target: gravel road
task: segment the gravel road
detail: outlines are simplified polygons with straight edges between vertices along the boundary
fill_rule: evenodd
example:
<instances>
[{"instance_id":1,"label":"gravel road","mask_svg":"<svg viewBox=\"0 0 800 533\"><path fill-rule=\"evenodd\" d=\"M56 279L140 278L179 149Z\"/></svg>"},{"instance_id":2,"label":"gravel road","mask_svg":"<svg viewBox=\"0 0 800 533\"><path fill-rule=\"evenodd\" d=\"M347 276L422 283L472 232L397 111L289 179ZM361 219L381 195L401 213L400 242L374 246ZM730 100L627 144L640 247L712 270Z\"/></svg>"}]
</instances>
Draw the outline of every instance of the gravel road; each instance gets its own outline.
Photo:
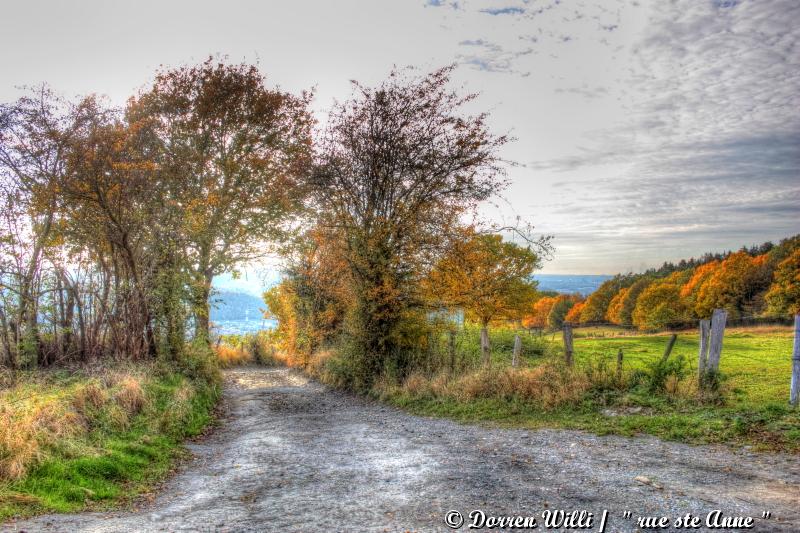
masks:
<instances>
[{"instance_id":1,"label":"gravel road","mask_svg":"<svg viewBox=\"0 0 800 533\"><path fill-rule=\"evenodd\" d=\"M332 391L289 369L245 368L226 372L226 413L221 427L201 443L189 446L194 455L164 487L158 498L134 511L45 516L0 526L1 531L115 532L186 531L305 531L450 531L443 521L448 510L460 510L469 525L468 511L478 508L488 516L535 515L539 531L544 529L543 510L584 510L594 513L593 531L598 531L603 510L609 511L605 532L637 531L637 517L698 515L703 519L716 508L726 516L754 516L754 531L800 531L800 461L796 456L759 454L716 447L695 447L647 438L601 437L574 431L552 430L537 431L494 429L414 416L358 397Z\"/></svg>"}]
</instances>

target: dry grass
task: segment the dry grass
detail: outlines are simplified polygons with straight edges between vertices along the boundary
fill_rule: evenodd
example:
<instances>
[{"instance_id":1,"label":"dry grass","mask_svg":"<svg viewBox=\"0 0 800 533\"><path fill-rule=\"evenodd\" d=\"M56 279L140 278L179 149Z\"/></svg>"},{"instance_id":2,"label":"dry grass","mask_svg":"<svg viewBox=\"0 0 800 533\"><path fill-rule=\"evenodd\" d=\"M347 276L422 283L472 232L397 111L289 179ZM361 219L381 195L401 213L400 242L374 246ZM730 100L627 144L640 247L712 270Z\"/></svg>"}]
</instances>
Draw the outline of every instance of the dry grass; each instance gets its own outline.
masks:
<instances>
[{"instance_id":1,"label":"dry grass","mask_svg":"<svg viewBox=\"0 0 800 533\"><path fill-rule=\"evenodd\" d=\"M419 373L412 374L400 386L402 391L413 396L442 397L462 401L481 399L516 399L532 403L548 409L579 401L592 385L586 373L562 367L555 364L546 363L532 368L483 368L452 378L446 371L429 377ZM385 384L380 386L386 388Z\"/></svg>"},{"instance_id":2,"label":"dry grass","mask_svg":"<svg viewBox=\"0 0 800 533\"><path fill-rule=\"evenodd\" d=\"M27 472L27 466L37 460L40 454L40 448L35 431L36 425L30 416L23 417L17 416L10 409L2 408L0 412L0 479L12 480L21 478Z\"/></svg>"},{"instance_id":3,"label":"dry grass","mask_svg":"<svg viewBox=\"0 0 800 533\"><path fill-rule=\"evenodd\" d=\"M305 367L305 371L310 375L315 378L325 382L324 375L327 363L337 354L332 350L322 350L313 354ZM298 358L294 358L285 352L276 352L276 359L287 366L299 366L300 362Z\"/></svg>"},{"instance_id":4,"label":"dry grass","mask_svg":"<svg viewBox=\"0 0 800 533\"><path fill-rule=\"evenodd\" d=\"M224 368L254 363L254 358L249 352L240 347L235 347L223 344L215 347L215 350L220 366Z\"/></svg>"},{"instance_id":5,"label":"dry grass","mask_svg":"<svg viewBox=\"0 0 800 533\"><path fill-rule=\"evenodd\" d=\"M146 406L146 398L142 385L145 377L122 371L105 375L101 378L93 377L61 383L46 376L31 377L21 380L19 384L0 393L0 480L19 480L34 466L48 456L48 452L58 445L63 445L71 439L85 434L98 424L105 420L118 427L127 427L131 418Z\"/></svg>"},{"instance_id":6,"label":"dry grass","mask_svg":"<svg viewBox=\"0 0 800 533\"><path fill-rule=\"evenodd\" d=\"M146 404L146 397L139 380L132 376L127 376L117 384L117 389L113 396L116 403L130 416L137 414L142 411Z\"/></svg>"}]
</instances>

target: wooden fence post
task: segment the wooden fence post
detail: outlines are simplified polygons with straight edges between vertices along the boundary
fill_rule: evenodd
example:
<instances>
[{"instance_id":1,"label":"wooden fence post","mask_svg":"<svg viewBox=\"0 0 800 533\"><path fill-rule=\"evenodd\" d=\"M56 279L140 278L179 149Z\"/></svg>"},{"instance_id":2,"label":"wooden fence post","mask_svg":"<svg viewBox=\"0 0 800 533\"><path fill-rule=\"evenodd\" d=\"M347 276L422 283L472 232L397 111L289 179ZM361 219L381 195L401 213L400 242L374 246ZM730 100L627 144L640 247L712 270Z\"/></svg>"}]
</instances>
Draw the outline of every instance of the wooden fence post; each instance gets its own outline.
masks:
<instances>
[{"instance_id":1,"label":"wooden fence post","mask_svg":"<svg viewBox=\"0 0 800 533\"><path fill-rule=\"evenodd\" d=\"M455 371L456 352L455 347L455 331L451 330L449 332L448 345L450 369L451 373Z\"/></svg>"},{"instance_id":2,"label":"wooden fence post","mask_svg":"<svg viewBox=\"0 0 800 533\"><path fill-rule=\"evenodd\" d=\"M664 352L662 356L662 362L666 362L676 342L677 338L677 334L673 333L670 338Z\"/></svg>"},{"instance_id":3,"label":"wooden fence post","mask_svg":"<svg viewBox=\"0 0 800 533\"><path fill-rule=\"evenodd\" d=\"M514 343L512 361L512 367L517 367L519 363L520 354L521 356L522 342L520 336L517 334L514 339Z\"/></svg>"},{"instance_id":4,"label":"wooden fence post","mask_svg":"<svg viewBox=\"0 0 800 533\"><path fill-rule=\"evenodd\" d=\"M563 324L563 338L565 349L565 359L568 366L572 366L573 362L573 336L572 327L568 324Z\"/></svg>"},{"instance_id":5,"label":"wooden fence post","mask_svg":"<svg viewBox=\"0 0 800 533\"><path fill-rule=\"evenodd\" d=\"M790 405L797 406L800 399L800 314L796 314L794 322L794 336L792 362L792 374L790 390Z\"/></svg>"},{"instance_id":6,"label":"wooden fence post","mask_svg":"<svg viewBox=\"0 0 800 533\"><path fill-rule=\"evenodd\" d=\"M480 333L480 339L482 358L484 364L487 365L490 363L490 343L489 338L488 331L487 327L482 327Z\"/></svg>"},{"instance_id":7,"label":"wooden fence post","mask_svg":"<svg viewBox=\"0 0 800 533\"><path fill-rule=\"evenodd\" d=\"M699 320L699 331L700 335L699 344L698 367L698 379L701 386L704 384L704 377L706 370L708 360L710 325L710 319Z\"/></svg>"},{"instance_id":8,"label":"wooden fence post","mask_svg":"<svg viewBox=\"0 0 800 533\"><path fill-rule=\"evenodd\" d=\"M623 365L623 350L620 348L618 351L617 356L616 371L617 381L621 381L622 377Z\"/></svg>"},{"instance_id":9,"label":"wooden fence post","mask_svg":"<svg viewBox=\"0 0 800 533\"><path fill-rule=\"evenodd\" d=\"M707 371L718 373L721 354L724 332L727 316L727 311L720 309L715 309L712 315L710 336L709 351L707 363Z\"/></svg>"}]
</instances>

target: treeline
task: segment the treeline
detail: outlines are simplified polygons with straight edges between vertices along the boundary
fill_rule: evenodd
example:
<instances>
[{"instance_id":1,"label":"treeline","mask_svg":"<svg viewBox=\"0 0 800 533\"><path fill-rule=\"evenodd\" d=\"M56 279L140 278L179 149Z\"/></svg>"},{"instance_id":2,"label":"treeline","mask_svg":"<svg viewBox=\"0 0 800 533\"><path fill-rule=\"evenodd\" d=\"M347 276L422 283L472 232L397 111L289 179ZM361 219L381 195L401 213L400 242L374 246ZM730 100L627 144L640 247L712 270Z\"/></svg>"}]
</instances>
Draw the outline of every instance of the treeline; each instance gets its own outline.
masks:
<instances>
[{"instance_id":1,"label":"treeline","mask_svg":"<svg viewBox=\"0 0 800 533\"><path fill-rule=\"evenodd\" d=\"M157 72L152 86L131 97L123 109L110 108L95 96L67 101L46 88L34 89L18 101L0 106L0 357L0 365L17 368L107 357L136 359L180 356L188 337L207 344L209 332L209 301L212 277L265 253L267 243L283 239L302 205L311 155L312 120L308 110L309 94L296 96L269 88L254 66L218 64L210 59L202 64Z\"/></svg>"},{"instance_id":2,"label":"treeline","mask_svg":"<svg viewBox=\"0 0 800 533\"><path fill-rule=\"evenodd\" d=\"M640 274L618 275L604 283L586 299L579 296L554 295L541 298L533 306L533 312L523 320L528 327L560 327L564 321L576 324L609 323L649 330L682 326L702 318L709 318L716 307L726 309L732 320L783 317L800 312L800 235L782 240L777 246L770 242L724 254L708 254L698 260L693 259L676 264L666 263L659 269L652 269Z\"/></svg>"}]
</instances>

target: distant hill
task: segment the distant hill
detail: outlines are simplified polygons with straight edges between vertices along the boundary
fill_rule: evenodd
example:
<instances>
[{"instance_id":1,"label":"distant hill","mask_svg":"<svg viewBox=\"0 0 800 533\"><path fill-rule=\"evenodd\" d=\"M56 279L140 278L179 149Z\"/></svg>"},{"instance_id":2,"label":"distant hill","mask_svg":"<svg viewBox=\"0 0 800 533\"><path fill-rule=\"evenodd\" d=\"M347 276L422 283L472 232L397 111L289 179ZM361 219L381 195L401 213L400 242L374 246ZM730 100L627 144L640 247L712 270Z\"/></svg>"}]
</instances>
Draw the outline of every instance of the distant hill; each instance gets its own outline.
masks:
<instances>
[{"instance_id":1,"label":"distant hill","mask_svg":"<svg viewBox=\"0 0 800 533\"><path fill-rule=\"evenodd\" d=\"M211 321L216 323L226 321L261 321L263 313L260 311L266 307L263 301L259 298L248 293L236 291L221 290L212 295Z\"/></svg>"},{"instance_id":2,"label":"distant hill","mask_svg":"<svg viewBox=\"0 0 800 533\"><path fill-rule=\"evenodd\" d=\"M533 276L539 283L538 289L542 291L554 291L560 293L579 293L585 296L590 294L596 290L602 283L612 277L608 275L570 275L548 274L537 274Z\"/></svg>"}]
</instances>

